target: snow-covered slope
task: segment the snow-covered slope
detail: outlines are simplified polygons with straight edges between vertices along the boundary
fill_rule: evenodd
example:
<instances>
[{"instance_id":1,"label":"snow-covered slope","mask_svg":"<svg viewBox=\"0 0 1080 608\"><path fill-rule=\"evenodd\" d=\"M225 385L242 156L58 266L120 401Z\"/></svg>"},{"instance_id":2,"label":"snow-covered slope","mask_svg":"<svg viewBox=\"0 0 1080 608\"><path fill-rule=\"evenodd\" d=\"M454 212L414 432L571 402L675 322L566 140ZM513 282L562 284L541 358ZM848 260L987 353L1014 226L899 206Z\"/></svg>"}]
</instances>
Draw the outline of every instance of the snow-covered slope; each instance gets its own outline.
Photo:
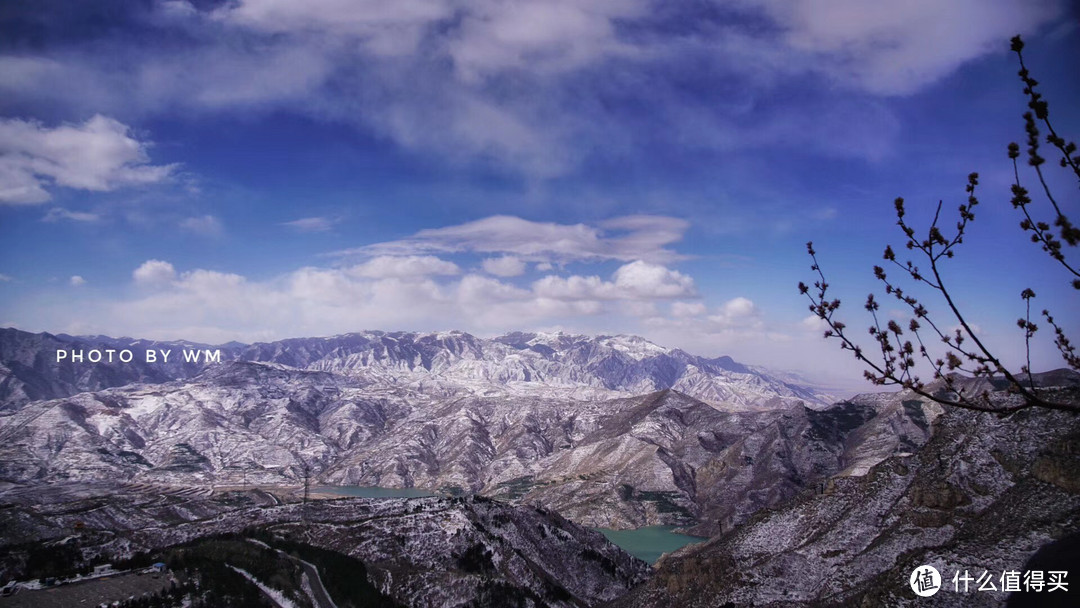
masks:
<instances>
[{"instance_id":1,"label":"snow-covered slope","mask_svg":"<svg viewBox=\"0 0 1080 608\"><path fill-rule=\"evenodd\" d=\"M818 411L799 404L770 410L723 411L673 390L605 400L577 400L529 395L443 396L413 388L367 382L346 374L298 369L278 364L234 361L210 368L194 379L154 385L136 385L32 403L0 420L0 480L23 483L110 479L182 485L296 484L306 463L322 484L421 488L450 492L477 492L524 503L540 502L579 522L614 528L656 524L702 525L705 533L738 523L763 506L775 505L821 477L920 444L927 436L921 406L844 404Z\"/></svg>"},{"instance_id":2,"label":"snow-covered slope","mask_svg":"<svg viewBox=\"0 0 1080 608\"><path fill-rule=\"evenodd\" d=\"M1074 570L1080 537L1080 421L1075 414L1037 409L1025 410L1007 418L950 407L930 419L912 421L932 426L929 440L921 447L912 446L886 458L864 460L850 471L863 475L839 475L812 491L806 491L777 509L761 511L742 526L663 560L656 577L618 601L618 607L647 608L682 606L689 608L723 605L786 606L822 605L853 606L975 606L1032 605L1077 605L1074 598L1036 593L1026 598L1008 597L999 584L1003 572ZM931 599L917 597L907 585L911 573L921 565L932 565L942 574L943 589ZM1063 394L1077 400L1076 374L1058 372L1035 377L1051 386L1070 386ZM953 577L966 571L976 578L990 572L995 587L953 587ZM892 397L902 404L914 401L910 392Z\"/></svg>"}]
</instances>

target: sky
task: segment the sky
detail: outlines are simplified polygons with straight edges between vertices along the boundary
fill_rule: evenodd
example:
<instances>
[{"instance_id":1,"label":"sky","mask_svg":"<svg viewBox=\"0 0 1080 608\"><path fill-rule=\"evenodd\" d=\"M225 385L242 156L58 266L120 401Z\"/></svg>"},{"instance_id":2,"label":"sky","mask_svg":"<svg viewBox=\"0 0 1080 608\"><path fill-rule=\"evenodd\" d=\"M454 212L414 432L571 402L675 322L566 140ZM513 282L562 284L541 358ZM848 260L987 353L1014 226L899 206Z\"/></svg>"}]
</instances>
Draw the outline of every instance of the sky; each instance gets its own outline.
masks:
<instances>
[{"instance_id":1,"label":"sky","mask_svg":"<svg viewBox=\"0 0 1080 608\"><path fill-rule=\"evenodd\" d=\"M1033 288L1035 314L1045 306L1080 341L1080 310L1067 275L1019 230L1020 214L1008 204L1013 176L1005 145L1022 140L1025 100L1008 38L1025 36L1025 59L1048 100L1057 131L1075 138L1079 132L1080 13L1066 0L913 0L896 4L848 0L533 0L356 0L116 1L7 0L0 9L0 326L38 332L249 342L373 329L423 331L458 329L489 337L513 330L640 335L663 345L806 374L834 384L859 383L863 367L823 336L796 284L814 280L805 242L813 240L845 322L863 336L866 293L878 291L883 320L909 318L901 303L884 298L872 273L887 243L903 250L892 201L904 196L911 221L925 230L941 200L944 227L954 226L969 172L980 172L976 220L943 275L977 335L1013 367L1025 359L1020 291ZM1042 322L1030 353L1035 370L1062 367L1049 330ZM1075 221L1077 182L1051 165L1051 184ZM956 325L941 301L914 289L945 329ZM1052 221L1045 198L1032 208ZM1030 187L1038 182L1023 166L1020 179Z\"/></svg>"}]
</instances>

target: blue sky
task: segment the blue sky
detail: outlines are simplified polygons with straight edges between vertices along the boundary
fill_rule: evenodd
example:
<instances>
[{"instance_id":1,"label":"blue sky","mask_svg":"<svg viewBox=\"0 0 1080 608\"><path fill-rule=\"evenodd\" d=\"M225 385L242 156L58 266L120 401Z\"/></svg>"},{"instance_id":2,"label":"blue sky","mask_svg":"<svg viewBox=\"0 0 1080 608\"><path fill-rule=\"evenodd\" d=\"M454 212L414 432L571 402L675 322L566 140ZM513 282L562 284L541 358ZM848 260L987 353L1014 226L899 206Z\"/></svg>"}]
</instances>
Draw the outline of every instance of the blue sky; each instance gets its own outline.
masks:
<instances>
[{"instance_id":1,"label":"blue sky","mask_svg":"<svg viewBox=\"0 0 1080 608\"><path fill-rule=\"evenodd\" d=\"M804 242L814 240L851 326L866 325L861 308L885 243L902 244L891 209L894 197L905 196L912 216L925 222L941 198L948 213L963 201L966 174L980 171L982 204L969 237L947 275L982 336L1014 364L1022 354L1020 290L1029 285L1069 329L1080 324L1068 279L1016 228L1020 218L1008 203L1011 171L1004 146L1023 139L1024 100L1007 39L1020 32L1028 42L1026 57L1047 96L1059 132L1080 133L1077 12L1058 0L916 0L896 6L850 0L572 1L363 0L115 1L88 3L16 0L0 12L0 325L38 331L245 342L369 329L462 329L486 336L519 329L634 334L699 353L857 382L862 369L822 337L794 286L812 278ZM1061 366L1045 330L1032 355L1036 369ZM1054 172L1068 209L1076 212L1076 182Z\"/></svg>"}]
</instances>

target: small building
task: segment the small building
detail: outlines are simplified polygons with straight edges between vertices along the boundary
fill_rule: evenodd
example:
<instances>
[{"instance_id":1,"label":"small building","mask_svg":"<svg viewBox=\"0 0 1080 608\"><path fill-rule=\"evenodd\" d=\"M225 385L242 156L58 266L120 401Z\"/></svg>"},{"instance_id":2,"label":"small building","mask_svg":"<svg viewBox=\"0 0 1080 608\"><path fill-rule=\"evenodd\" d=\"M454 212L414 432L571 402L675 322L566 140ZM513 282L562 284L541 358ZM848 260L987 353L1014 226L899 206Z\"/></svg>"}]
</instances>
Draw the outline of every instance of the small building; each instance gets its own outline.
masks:
<instances>
[{"instance_id":1,"label":"small building","mask_svg":"<svg viewBox=\"0 0 1080 608\"><path fill-rule=\"evenodd\" d=\"M93 572L93 576L100 576L113 571L112 564L102 564L94 567Z\"/></svg>"},{"instance_id":2,"label":"small building","mask_svg":"<svg viewBox=\"0 0 1080 608\"><path fill-rule=\"evenodd\" d=\"M166 564L162 562L154 563L152 567L155 572L160 573L164 573L167 569Z\"/></svg>"}]
</instances>

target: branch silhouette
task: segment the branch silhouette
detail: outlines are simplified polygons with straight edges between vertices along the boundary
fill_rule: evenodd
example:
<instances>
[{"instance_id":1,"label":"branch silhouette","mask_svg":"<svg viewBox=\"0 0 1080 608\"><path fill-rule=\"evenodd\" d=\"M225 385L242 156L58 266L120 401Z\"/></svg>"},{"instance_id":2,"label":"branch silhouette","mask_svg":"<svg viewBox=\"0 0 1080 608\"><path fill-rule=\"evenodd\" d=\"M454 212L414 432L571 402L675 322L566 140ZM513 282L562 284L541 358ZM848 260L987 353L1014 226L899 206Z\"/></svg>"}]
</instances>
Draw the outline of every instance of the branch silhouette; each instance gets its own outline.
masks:
<instances>
[{"instance_id":1,"label":"branch silhouette","mask_svg":"<svg viewBox=\"0 0 1080 608\"><path fill-rule=\"evenodd\" d=\"M942 229L942 202L923 237L906 219L904 198L897 198L894 203L897 222L906 239L905 246L923 266L910 259L900 261L892 247L887 245L882 258L910 281L935 293L944 303L957 327L950 331L933 318L927 307L888 275L882 266L874 266L875 277L883 286L885 294L902 303L912 315L905 329L892 319L883 326L877 315L880 305L872 292L863 306L872 318L869 333L876 344L872 356L846 332L847 326L836 317L842 302L829 298L829 285L812 242L806 244L817 278L812 287L800 282L799 289L810 301L810 310L828 325L824 338L838 340L842 350L847 350L868 367L864 377L878 385L897 385L944 405L1005 415L1033 407L1080 412L1080 401L1036 386L1031 370L1030 350L1039 327L1032 320L1031 310L1035 292L1028 287L1021 292L1026 314L1016 322L1024 334L1025 364L1018 371L1010 370L977 335L940 272L946 261L953 258L976 216L978 173L970 173L966 187L967 201L959 206L955 231ZM1022 213L1020 227L1071 279L1073 287L1080 291L1080 273L1065 253L1080 243L1080 230L1071 223L1047 182L1042 168L1046 160L1040 154L1040 123L1047 130L1046 140L1061 155L1059 166L1071 170L1080 180L1080 163L1075 155L1078 146L1061 138L1050 123L1048 105L1023 61L1021 37L1015 36L1010 43L1020 62L1019 74L1030 110L1023 115L1027 136L1027 158L1036 175L1054 217L1052 225L1035 217L1038 212L1027 189L1022 186L1017 160L1021 154L1017 143L1009 143L1008 155L1013 165L1012 205ZM1068 367L1080 371L1080 360L1064 329L1058 324L1047 308L1041 314L1054 330L1054 343ZM1007 384L1007 398L992 394L990 389L971 388L962 373L972 378L1003 379ZM929 386L915 373L919 362L929 366L935 383ZM943 352L939 357L931 354L926 337L933 336Z\"/></svg>"}]
</instances>

